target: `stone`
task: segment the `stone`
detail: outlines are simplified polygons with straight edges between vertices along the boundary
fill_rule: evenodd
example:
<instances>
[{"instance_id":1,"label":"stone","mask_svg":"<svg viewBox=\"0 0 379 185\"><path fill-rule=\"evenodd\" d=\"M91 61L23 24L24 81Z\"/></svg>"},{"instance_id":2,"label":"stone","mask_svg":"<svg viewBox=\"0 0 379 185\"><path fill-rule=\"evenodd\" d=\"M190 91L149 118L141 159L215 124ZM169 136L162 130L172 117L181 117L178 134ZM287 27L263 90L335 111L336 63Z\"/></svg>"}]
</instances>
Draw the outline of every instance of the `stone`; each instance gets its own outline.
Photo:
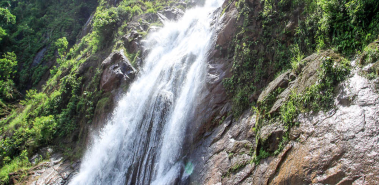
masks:
<instances>
[{"instance_id":1,"label":"stone","mask_svg":"<svg viewBox=\"0 0 379 185\"><path fill-rule=\"evenodd\" d=\"M255 147L255 135L251 132L251 128L254 127L256 119L250 112L246 112L239 120L232 121L232 116L227 117L224 122L203 139L191 154L189 158L193 162L195 166L202 166L206 167L196 168L193 175L190 180L192 182L197 182L197 184L242 184L249 180L249 175L254 168L254 166L249 162L252 160L251 149ZM236 164L241 164L238 170L227 175L231 168Z\"/></svg>"},{"instance_id":2,"label":"stone","mask_svg":"<svg viewBox=\"0 0 379 185\"><path fill-rule=\"evenodd\" d=\"M289 132L290 141L278 155L262 159L258 165L245 162L253 160L253 156L250 156L247 149L253 145L253 151L257 151L264 146L265 151L275 152L286 130L281 122L262 126L258 133L253 133L252 129L255 125L256 117L251 110L244 113L239 119L229 117L222 123L206 133L190 154L190 158L199 169L195 169L193 177L190 181L199 184L379 184L379 171L378 165L379 131L379 96L377 92L378 79L369 80L359 75L361 69L354 69L348 79L336 86L334 102L335 107L327 112L313 112L300 114L297 119L299 126L293 126ZM307 88L317 82L319 69L325 57L330 57L336 60L340 60L339 56L331 51L326 51L306 57L298 73L289 71L285 72L286 80L281 77L270 85L277 87L281 84L288 83L282 93L278 96L273 108L278 109L292 92L302 93ZM228 173L233 166L241 163L245 163L234 172ZM209 85L219 80L216 76L212 76ZM212 65L216 60L211 61L213 75L218 67Z\"/></svg>"},{"instance_id":3,"label":"stone","mask_svg":"<svg viewBox=\"0 0 379 185\"><path fill-rule=\"evenodd\" d=\"M307 57L301 61L302 65L298 69L298 76L293 72L288 71L284 73L278 77L266 87L264 91L262 92L258 101L263 101L265 97L266 97L272 92L276 89L282 84L282 88L285 88L282 93L277 96L275 102L271 108L269 114L277 113L282 105L288 98L293 92L300 94L304 92L308 88L313 85L317 83L318 79L318 71L320 68L324 59L328 57L332 58L334 60L339 61L342 57L330 50L324 51L320 53L316 53L311 55Z\"/></svg>"},{"instance_id":4,"label":"stone","mask_svg":"<svg viewBox=\"0 0 379 185\"><path fill-rule=\"evenodd\" d=\"M34 165L42 159L45 159L53 153L53 149L49 147L46 147L39 149L39 151L28 160Z\"/></svg>"},{"instance_id":5,"label":"stone","mask_svg":"<svg viewBox=\"0 0 379 185\"><path fill-rule=\"evenodd\" d=\"M260 95L258 99L258 102L262 102L272 93L279 88L285 88L287 87L290 80L290 76L291 72L290 69L282 74L269 84L265 89Z\"/></svg>"},{"instance_id":6,"label":"stone","mask_svg":"<svg viewBox=\"0 0 379 185\"><path fill-rule=\"evenodd\" d=\"M287 183L292 184L377 184L379 179L376 175L379 171L376 164L379 158L377 154L378 142L378 130L379 96L376 92L374 80L370 81L365 78L358 75L357 71L351 77L339 85L336 98L336 109L325 113L321 112L314 114L302 114L298 119L300 126L291 129L290 136L291 141L279 155L262 160L251 172L252 176L251 184L283 184ZM275 133L281 133L283 128L278 124L262 126L259 138L267 141L268 146L268 150L272 151L276 148L269 147L272 142L270 138L276 138ZM354 97L349 104L341 104L340 97Z\"/></svg>"},{"instance_id":7,"label":"stone","mask_svg":"<svg viewBox=\"0 0 379 185\"><path fill-rule=\"evenodd\" d=\"M241 140L243 141L237 141L233 143L233 148L232 146L231 152L236 153L247 153L251 152L251 149L255 147L253 145L250 141L246 140Z\"/></svg>"},{"instance_id":8,"label":"stone","mask_svg":"<svg viewBox=\"0 0 379 185\"><path fill-rule=\"evenodd\" d=\"M129 33L125 35L121 38L124 44L124 46L129 52L134 53L138 52L141 49L140 42L142 40L142 36L136 31L134 30Z\"/></svg>"},{"instance_id":9,"label":"stone","mask_svg":"<svg viewBox=\"0 0 379 185\"><path fill-rule=\"evenodd\" d=\"M130 83L134 78L136 73L136 71L129 61L124 55L122 50L119 52L114 52L110 54L108 58L107 58L102 62L102 66L104 70L101 77L100 85L100 89L106 91L104 92L109 92L119 87L122 82Z\"/></svg>"},{"instance_id":10,"label":"stone","mask_svg":"<svg viewBox=\"0 0 379 185\"><path fill-rule=\"evenodd\" d=\"M56 153L51 156L49 161L41 163L29 169L26 173L20 174L18 172L10 174L10 182L14 184L21 184L17 181L20 180L22 175L22 184L31 185L48 185L63 184L67 184L74 175L74 174L78 172L80 165L80 161L76 161L64 160L61 153Z\"/></svg>"},{"instance_id":11,"label":"stone","mask_svg":"<svg viewBox=\"0 0 379 185\"><path fill-rule=\"evenodd\" d=\"M232 3L229 8L231 9L230 11L223 13L225 14L221 16L221 22L220 20L216 29L218 36L216 41L216 45L220 46L226 49L227 45L229 45L230 42L235 34L236 31L239 24L237 20L238 14L238 12L234 5L234 3Z\"/></svg>"},{"instance_id":12,"label":"stone","mask_svg":"<svg viewBox=\"0 0 379 185\"><path fill-rule=\"evenodd\" d=\"M79 44L80 40L89 33L92 32L92 26L93 20L95 13L92 13L86 22L78 36L79 39L77 39L77 43L75 44Z\"/></svg>"},{"instance_id":13,"label":"stone","mask_svg":"<svg viewBox=\"0 0 379 185\"><path fill-rule=\"evenodd\" d=\"M257 144L257 152L259 151L261 147L264 147L265 151L271 152L275 152L278 148L279 144L281 141L285 130L282 124L280 123L273 123L275 124L271 124L263 126L260 130L259 137Z\"/></svg>"},{"instance_id":14,"label":"stone","mask_svg":"<svg viewBox=\"0 0 379 185\"><path fill-rule=\"evenodd\" d=\"M42 48L39 52L38 50L38 52L35 56L32 63L31 67L34 67L41 63L46 51L47 51L47 47Z\"/></svg>"}]
</instances>

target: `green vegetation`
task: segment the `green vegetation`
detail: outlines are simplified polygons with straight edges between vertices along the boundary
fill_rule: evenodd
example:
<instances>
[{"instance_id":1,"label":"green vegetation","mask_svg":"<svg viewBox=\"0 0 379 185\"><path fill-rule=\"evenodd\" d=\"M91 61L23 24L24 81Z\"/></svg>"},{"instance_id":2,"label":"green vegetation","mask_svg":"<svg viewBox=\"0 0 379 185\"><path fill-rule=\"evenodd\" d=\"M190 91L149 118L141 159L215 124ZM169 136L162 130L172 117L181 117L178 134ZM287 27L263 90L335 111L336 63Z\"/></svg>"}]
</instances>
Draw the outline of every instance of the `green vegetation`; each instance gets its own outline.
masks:
<instances>
[{"instance_id":1,"label":"green vegetation","mask_svg":"<svg viewBox=\"0 0 379 185\"><path fill-rule=\"evenodd\" d=\"M254 107L257 114L257 125L253 129L258 136L261 127L265 124L280 122L284 125L286 131L279 145L279 149L272 153L265 150L264 146L257 149L254 162L258 163L261 159L280 152L288 142L290 129L298 124L295 120L300 113L312 111L327 110L332 108L333 92L335 86L344 79L349 72L348 63L346 59L340 61L329 58L325 58L319 72L319 79L317 83L303 92L293 92L289 98L282 106L279 112L272 115L268 113L279 95L284 89L279 88L268 96L264 102L258 102L254 97L262 91L268 83L281 73L291 69L297 74L304 64L304 56L327 49L331 49L349 59L362 52L361 64L366 64L376 62L378 58L377 45L365 47L379 36L379 1L371 0L366 1L352 0L308 0L304 1L292 0L264 0L262 9L251 7L246 0L238 0L233 2L239 11L238 19L241 23L239 31L235 36L227 51L229 58L233 58L232 76L222 81L233 103L233 114L236 119L249 107ZM366 76L373 78L379 75L379 64L375 63L372 68L372 72Z\"/></svg>"},{"instance_id":2,"label":"green vegetation","mask_svg":"<svg viewBox=\"0 0 379 185\"><path fill-rule=\"evenodd\" d=\"M99 85L102 72L101 62L104 56L109 54L114 49L124 49L125 55L134 63L141 54L127 51L120 42L122 36L129 32L127 25L134 17L146 13L154 13L166 6L174 4L174 1L167 1L160 0L152 2L145 1L123 0L116 6L105 0L78 0L74 1L62 0L45 1L47 0L17 1L0 0L0 53L2 57L0 61L0 178L0 184L7 184L9 180L8 173L15 172L22 177L31 166L27 158L38 152L40 148L49 145L67 149L61 152L69 159L78 159L83 151L79 149L87 135L86 124L90 124L96 111L103 111L110 102L109 94L103 94ZM91 24L92 31L80 39L78 35L91 13L93 13ZM33 60L37 53L42 50L46 50L41 61L34 64ZM83 74L79 72L79 68L84 62L93 65ZM50 71L50 75L45 84L41 86L40 79L46 79ZM145 31L139 34L146 35ZM60 144L63 139L66 143ZM22 95L19 91L26 92Z\"/></svg>"},{"instance_id":3,"label":"green vegetation","mask_svg":"<svg viewBox=\"0 0 379 185\"><path fill-rule=\"evenodd\" d=\"M304 54L302 54L298 45L296 44L295 44L291 51L292 53L291 62L291 66L294 71L297 71L301 64L303 57L304 59Z\"/></svg>"},{"instance_id":4,"label":"green vegetation","mask_svg":"<svg viewBox=\"0 0 379 185\"><path fill-rule=\"evenodd\" d=\"M308 0L304 1L292 0L264 0L264 5L262 10L258 10L249 6L245 0L239 0L234 2L239 12L238 19L242 21L242 26L238 29L240 30L233 41L228 52L229 56L233 56L232 77L224 80L224 85L233 101L233 113L237 117L246 109L257 103L248 97L262 90L268 82L272 81L274 76L290 68L296 69L304 56L319 50L331 48L343 54L348 58L363 50L364 47L375 39L379 33L379 26L378 22L379 14L379 1L373 0L362 1L356 0ZM255 24L261 25L257 27L249 27ZM296 19L298 23L292 21ZM261 11L258 15L257 11Z\"/></svg>"},{"instance_id":5,"label":"green vegetation","mask_svg":"<svg viewBox=\"0 0 379 185\"><path fill-rule=\"evenodd\" d=\"M0 19L1 17L0 26L0 41L6 36L8 35L7 30L6 31L3 27L6 25L11 24L15 24L16 22L16 17L12 14L10 12L7 8L0 7Z\"/></svg>"},{"instance_id":6,"label":"green vegetation","mask_svg":"<svg viewBox=\"0 0 379 185\"><path fill-rule=\"evenodd\" d=\"M294 126L299 124L295 121L299 114L301 113L313 111L313 112L317 112L321 110L326 111L333 107L333 92L335 88L339 82L343 81L350 72L350 68L348 60L342 60L337 62L329 57L324 59L319 72L319 79L317 83L306 89L303 93L299 94L293 92L290 96L288 100L281 106L280 113L280 118L285 126L286 132L282 141L276 154L284 148L284 143L288 142L289 135L290 128Z\"/></svg>"},{"instance_id":7,"label":"green vegetation","mask_svg":"<svg viewBox=\"0 0 379 185\"><path fill-rule=\"evenodd\" d=\"M378 11L379 2L375 0L368 0L364 1L356 0L334 0L330 1L324 0L312 2L308 6L309 15L314 16L317 21L318 18L318 29L316 35L316 39L317 47L323 49L330 45L342 53L347 54L353 54L358 50L362 50L362 47L373 41L377 36L379 32L379 15ZM312 3L316 3L316 5L312 5Z\"/></svg>"},{"instance_id":8,"label":"green vegetation","mask_svg":"<svg viewBox=\"0 0 379 185\"><path fill-rule=\"evenodd\" d=\"M261 107L255 109L258 115L258 121L254 129L259 129L264 125L273 122L279 122L283 124L285 128L285 132L280 142L277 150L272 153L265 151L265 141L260 141L257 139L263 145L259 149L258 155L254 158L254 162L258 164L260 160L266 158L271 155L277 155L283 150L285 145L289 142L289 133L292 127L300 125L296 120L296 119L300 113L317 112L321 110L326 111L333 107L333 92L338 83L344 80L350 72L350 67L349 62L345 59L338 59L329 57L325 57L322 61L320 69L318 72L318 80L315 84L307 88L302 92L298 92L295 88L287 100L280 108L279 114L270 115L268 112L276 98L283 90L280 88L268 96L264 101L259 103Z\"/></svg>"},{"instance_id":9,"label":"green vegetation","mask_svg":"<svg viewBox=\"0 0 379 185\"><path fill-rule=\"evenodd\" d=\"M11 101L17 98L18 94L13 81L14 74L16 73L17 59L16 55L12 52L6 52L0 60L0 99L3 101Z\"/></svg>"},{"instance_id":10,"label":"green vegetation","mask_svg":"<svg viewBox=\"0 0 379 185\"><path fill-rule=\"evenodd\" d=\"M231 174L236 172L240 170L245 167L248 163L249 162L243 161L242 162L238 162L231 167L230 167L226 173L227 174L222 175L222 178L229 177L230 177Z\"/></svg>"},{"instance_id":11,"label":"green vegetation","mask_svg":"<svg viewBox=\"0 0 379 185\"><path fill-rule=\"evenodd\" d=\"M322 61L321 70L319 70L319 79L317 83L308 88L301 94L293 93L290 97L288 101L282 106L280 111L281 117L286 126L290 127L293 126L293 121L297 116L299 112L311 112L309 111L317 112L320 110L327 110L333 106L333 92L335 87L339 82L343 81L350 72L349 61L343 60L337 62L329 57L327 57Z\"/></svg>"},{"instance_id":12,"label":"green vegetation","mask_svg":"<svg viewBox=\"0 0 379 185\"><path fill-rule=\"evenodd\" d=\"M20 97L20 94L16 88L15 84L13 80L14 76L17 71L16 69L17 65L17 59L16 55L12 52L8 52L3 54L3 58L0 59L0 118L4 117L9 114L14 107L11 103L15 101Z\"/></svg>"},{"instance_id":13,"label":"green vegetation","mask_svg":"<svg viewBox=\"0 0 379 185\"><path fill-rule=\"evenodd\" d=\"M9 52L13 52L17 55L18 61L18 66L20 70L15 76L15 81L19 90L23 91L31 87L28 84L37 85L43 75L48 69L47 62L55 59L54 53L56 49L53 44L58 38L67 37L68 42L72 44L76 42L76 38L82 27L97 4L95 0L86 1L82 0L71 1L67 0L48 0L16 1L0 0L0 12L7 14L4 19L6 23L2 23L1 27L8 33L2 37L0 49L0 55ZM45 55L39 63L33 63L34 56L44 48L46 49Z\"/></svg>"},{"instance_id":14,"label":"green vegetation","mask_svg":"<svg viewBox=\"0 0 379 185\"><path fill-rule=\"evenodd\" d=\"M80 145L85 135L86 124L90 124L96 111L102 112L111 101L110 95L100 91L99 85L102 72L101 61L114 50L124 49L125 54L134 66L141 53L128 51L123 45L121 37L130 31L130 21L139 19L140 24L146 23L139 16L143 14L155 13L167 6L172 6L176 1L153 1L121 0L116 7L111 2L104 0L40 0L20 1L0 0L0 160L0 183L8 183L10 171L24 173L31 165L27 159L42 147L49 145L56 145L66 149L63 154L71 159L79 157L81 153L74 147L60 145L58 141L63 140ZM275 115L268 114L277 97L284 89L280 88L270 94L262 104L255 101L253 95L260 92L275 76L289 69L296 71L301 68L304 56L325 49L333 49L348 58L358 53L362 53L361 64L374 63L379 57L377 47L365 46L376 38L379 33L379 1L375 0L360 1L356 0L263 0L264 4L261 10L251 8L246 0L229 1L239 10L238 20L242 24L229 47L219 48L222 52L227 52L228 57L233 60L232 72L233 76L223 82L233 103L233 114L236 119L248 108L257 105L256 109L258 122L253 132L258 133L261 126L277 120L285 125L286 131L276 152L267 152L264 147L259 148L252 162L258 163L262 159L274 154L278 154L289 140L288 131L297 124L295 118L302 112L325 110L332 106L333 90L336 84L342 81L349 72L346 60L336 61L330 58L325 58L319 72L319 82L299 94L294 92ZM90 15L94 15L90 25L92 31L85 35L78 36ZM247 164L241 163L232 167L227 174L234 173ZM91 64L84 74L79 72L80 66L85 63ZM33 61L37 53L46 50L41 61ZM379 75L379 64L375 63L371 76ZM220 125L228 115L224 115L214 122ZM146 32L137 29L138 34L145 36ZM158 21L150 25L162 26ZM41 79L48 81L41 86Z\"/></svg>"},{"instance_id":15,"label":"green vegetation","mask_svg":"<svg viewBox=\"0 0 379 185\"><path fill-rule=\"evenodd\" d=\"M255 155L255 156L251 162L254 162L257 166L262 158L263 159L264 159L272 155L273 154L271 154L263 149L264 148L260 148L259 154L257 155Z\"/></svg>"},{"instance_id":16,"label":"green vegetation","mask_svg":"<svg viewBox=\"0 0 379 185\"><path fill-rule=\"evenodd\" d=\"M0 182L1 182L5 183L9 181L9 176L7 175L11 172L20 171L18 170L23 171L27 170L30 165L27 155L28 155L26 151L27 150L22 151L21 155L12 160L8 159L10 158L4 159L5 163L1 169L0 170ZM22 175L24 176L27 174L23 173Z\"/></svg>"}]
</instances>

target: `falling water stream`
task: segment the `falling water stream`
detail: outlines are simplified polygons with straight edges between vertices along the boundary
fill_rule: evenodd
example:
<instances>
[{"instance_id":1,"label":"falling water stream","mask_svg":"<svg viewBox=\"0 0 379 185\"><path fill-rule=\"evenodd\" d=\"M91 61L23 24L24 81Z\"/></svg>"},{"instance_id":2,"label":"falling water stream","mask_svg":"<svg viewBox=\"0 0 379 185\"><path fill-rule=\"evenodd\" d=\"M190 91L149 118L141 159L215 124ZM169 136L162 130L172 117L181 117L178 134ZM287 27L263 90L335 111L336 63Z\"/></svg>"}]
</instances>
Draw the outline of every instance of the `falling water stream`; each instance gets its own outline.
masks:
<instances>
[{"instance_id":1,"label":"falling water stream","mask_svg":"<svg viewBox=\"0 0 379 185\"><path fill-rule=\"evenodd\" d=\"M124 96L119 102L111 118L101 132L99 136L95 137L93 143L84 156L79 172L69 184L75 185L96 184L100 185L111 184L179 184L190 175L185 168L183 157L183 145L188 126L192 121L201 90L204 86L206 74L206 55L212 43L212 35L211 23L213 16L212 12L222 5L223 0L208 0L203 7L198 7L186 11L182 18L176 22L166 22L164 27L157 32L148 35L144 47L150 50L144 65L135 81Z\"/></svg>"}]
</instances>

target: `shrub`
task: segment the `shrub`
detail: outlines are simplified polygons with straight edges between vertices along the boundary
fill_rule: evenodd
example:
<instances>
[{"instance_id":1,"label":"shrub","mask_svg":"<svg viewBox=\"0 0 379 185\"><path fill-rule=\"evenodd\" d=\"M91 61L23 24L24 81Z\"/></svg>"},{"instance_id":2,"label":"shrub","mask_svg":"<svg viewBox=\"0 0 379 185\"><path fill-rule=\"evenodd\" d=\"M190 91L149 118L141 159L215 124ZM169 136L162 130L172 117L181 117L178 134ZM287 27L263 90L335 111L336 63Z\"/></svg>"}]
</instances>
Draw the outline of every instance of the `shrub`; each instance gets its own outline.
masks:
<instances>
[{"instance_id":1,"label":"shrub","mask_svg":"<svg viewBox=\"0 0 379 185\"><path fill-rule=\"evenodd\" d=\"M293 70L297 71L298 68L301 63L302 59L304 58L304 54L302 54L298 45L299 44L295 44L293 48L291 50L292 55L291 60L291 66Z\"/></svg>"},{"instance_id":2,"label":"shrub","mask_svg":"<svg viewBox=\"0 0 379 185\"><path fill-rule=\"evenodd\" d=\"M370 45L368 46L364 49L362 58L361 63L362 64L374 63L375 62L379 59L379 50L376 46L372 46Z\"/></svg>"},{"instance_id":3,"label":"shrub","mask_svg":"<svg viewBox=\"0 0 379 185\"><path fill-rule=\"evenodd\" d=\"M143 13L143 12L139 5L134 5L132 9L132 12L133 16L139 15Z\"/></svg>"},{"instance_id":4,"label":"shrub","mask_svg":"<svg viewBox=\"0 0 379 185\"><path fill-rule=\"evenodd\" d=\"M102 11L97 11L94 18L93 28L98 31L101 33L99 34L105 34L110 32L115 26L118 19L118 15L115 7Z\"/></svg>"},{"instance_id":5,"label":"shrub","mask_svg":"<svg viewBox=\"0 0 379 185\"><path fill-rule=\"evenodd\" d=\"M127 20L129 20L132 16L132 8L129 6L120 5L116 8L118 9L116 10L118 15L120 19Z\"/></svg>"},{"instance_id":6,"label":"shrub","mask_svg":"<svg viewBox=\"0 0 379 185\"><path fill-rule=\"evenodd\" d=\"M53 135L55 134L57 126L57 124L53 116L51 115L47 116L44 116L35 118L33 122L33 124L32 131L35 136L35 140L39 141L38 142L46 144L47 143L51 141L52 138L53 140Z\"/></svg>"},{"instance_id":7,"label":"shrub","mask_svg":"<svg viewBox=\"0 0 379 185\"><path fill-rule=\"evenodd\" d=\"M352 54L359 50L361 50L363 45L367 44L373 40L379 32L379 11L377 8L379 5L379 1L375 0L368 0L364 1L356 0L322 0L318 2L318 8L315 12L319 14L318 18L321 17L318 29L317 37L321 45L322 44L329 44L337 48L341 52L345 54Z\"/></svg>"},{"instance_id":8,"label":"shrub","mask_svg":"<svg viewBox=\"0 0 379 185\"><path fill-rule=\"evenodd\" d=\"M15 68L17 65L17 57L14 52L8 52L4 54L3 53L3 57L4 58L0 59L0 80L5 80L9 79L13 77L12 75L16 73L16 69Z\"/></svg>"},{"instance_id":9,"label":"shrub","mask_svg":"<svg viewBox=\"0 0 379 185\"><path fill-rule=\"evenodd\" d=\"M60 57L61 60L66 54L66 51L68 46L68 42L66 38L67 37L63 37L59 39L54 43L54 44L58 51L58 53ZM59 64L59 61L58 62Z\"/></svg>"},{"instance_id":10,"label":"shrub","mask_svg":"<svg viewBox=\"0 0 379 185\"><path fill-rule=\"evenodd\" d=\"M26 150L24 150L19 157L14 158L16 159L4 161L7 162L0 170L0 182L3 184L8 184L9 182L9 178L8 174L14 172L15 172L21 169L25 169L30 166L30 163L27 156L28 154Z\"/></svg>"},{"instance_id":11,"label":"shrub","mask_svg":"<svg viewBox=\"0 0 379 185\"><path fill-rule=\"evenodd\" d=\"M48 66L40 65L38 67L32 68L33 73L32 75L32 79L33 85L37 85L42 78L42 77L48 70ZM57 62L59 60L58 58Z\"/></svg>"},{"instance_id":12,"label":"shrub","mask_svg":"<svg viewBox=\"0 0 379 185\"><path fill-rule=\"evenodd\" d=\"M17 90L13 81L8 79L9 80L5 80L7 81L0 80L0 99L7 100L13 100L20 96L19 95Z\"/></svg>"},{"instance_id":13,"label":"shrub","mask_svg":"<svg viewBox=\"0 0 379 185\"><path fill-rule=\"evenodd\" d=\"M157 11L153 8L151 8L147 10L146 13L156 13Z\"/></svg>"}]
</instances>

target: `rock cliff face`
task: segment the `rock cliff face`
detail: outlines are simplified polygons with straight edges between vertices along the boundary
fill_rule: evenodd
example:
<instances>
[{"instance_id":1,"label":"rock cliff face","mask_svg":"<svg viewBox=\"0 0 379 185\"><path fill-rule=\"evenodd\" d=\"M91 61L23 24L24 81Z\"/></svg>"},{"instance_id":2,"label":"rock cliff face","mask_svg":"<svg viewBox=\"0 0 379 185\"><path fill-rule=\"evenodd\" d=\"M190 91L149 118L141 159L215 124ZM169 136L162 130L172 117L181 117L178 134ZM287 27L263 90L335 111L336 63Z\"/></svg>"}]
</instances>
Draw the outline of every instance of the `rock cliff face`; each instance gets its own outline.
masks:
<instances>
[{"instance_id":1,"label":"rock cliff face","mask_svg":"<svg viewBox=\"0 0 379 185\"><path fill-rule=\"evenodd\" d=\"M351 62L352 70L348 78L335 87L333 106L328 110L324 111L303 113L296 117L299 126L294 127L290 130L278 122L264 125L258 133L255 129L259 116L254 110L246 110L242 117L236 118L231 115L231 103L221 82L225 78L230 77L231 61L219 50L215 49L210 52L207 87L208 91L204 93L205 97L204 102L198 109L206 115L198 114L198 120L203 124L193 129L197 130L197 134L190 149L188 149L188 161L194 165L194 171L190 178L191 184L375 184L379 182L378 175L378 147L377 138L379 124L378 120L379 112L378 105L379 101L378 88L379 79L370 80L362 74L366 71L375 70L370 63L365 68L358 64L362 57ZM340 61L341 57L332 51L324 51L305 58L297 70L290 70L281 74L269 84L259 95L258 102L262 101L279 88L283 89L276 98L269 112L270 116L276 114L287 100L292 92L300 94L313 85L319 83L318 77L322 62L326 58L331 58L336 61ZM226 11L221 18L216 42L220 48L228 46L236 32L236 27L240 24L237 20L237 11L233 5L223 4ZM284 147L279 154L266 156L266 158L255 162L262 144L264 140L266 151L273 152L279 149L280 139L288 130L289 142Z\"/></svg>"},{"instance_id":2,"label":"rock cliff face","mask_svg":"<svg viewBox=\"0 0 379 185\"><path fill-rule=\"evenodd\" d=\"M274 139L269 143L275 145L275 139L281 137L284 127L277 124L265 125L258 136L252 129L256 123L256 115L249 110L237 120L233 120L230 115L212 131L205 134L202 140L195 145L191 160L195 162L194 183L215 184L376 184L379 180L377 176L379 172L377 167L378 129L379 125L378 120L379 112L378 79L369 80L359 75L361 69L356 66L348 79L339 84L335 93L334 108L327 112L314 112L302 114L297 118L301 125L291 130L289 135L291 140L279 155L269 157L254 165L252 152L256 149L257 143L256 138L266 137L267 140ZM306 67L299 76L306 76ZM312 60L310 64L316 65L317 60Z\"/></svg>"}]
</instances>

